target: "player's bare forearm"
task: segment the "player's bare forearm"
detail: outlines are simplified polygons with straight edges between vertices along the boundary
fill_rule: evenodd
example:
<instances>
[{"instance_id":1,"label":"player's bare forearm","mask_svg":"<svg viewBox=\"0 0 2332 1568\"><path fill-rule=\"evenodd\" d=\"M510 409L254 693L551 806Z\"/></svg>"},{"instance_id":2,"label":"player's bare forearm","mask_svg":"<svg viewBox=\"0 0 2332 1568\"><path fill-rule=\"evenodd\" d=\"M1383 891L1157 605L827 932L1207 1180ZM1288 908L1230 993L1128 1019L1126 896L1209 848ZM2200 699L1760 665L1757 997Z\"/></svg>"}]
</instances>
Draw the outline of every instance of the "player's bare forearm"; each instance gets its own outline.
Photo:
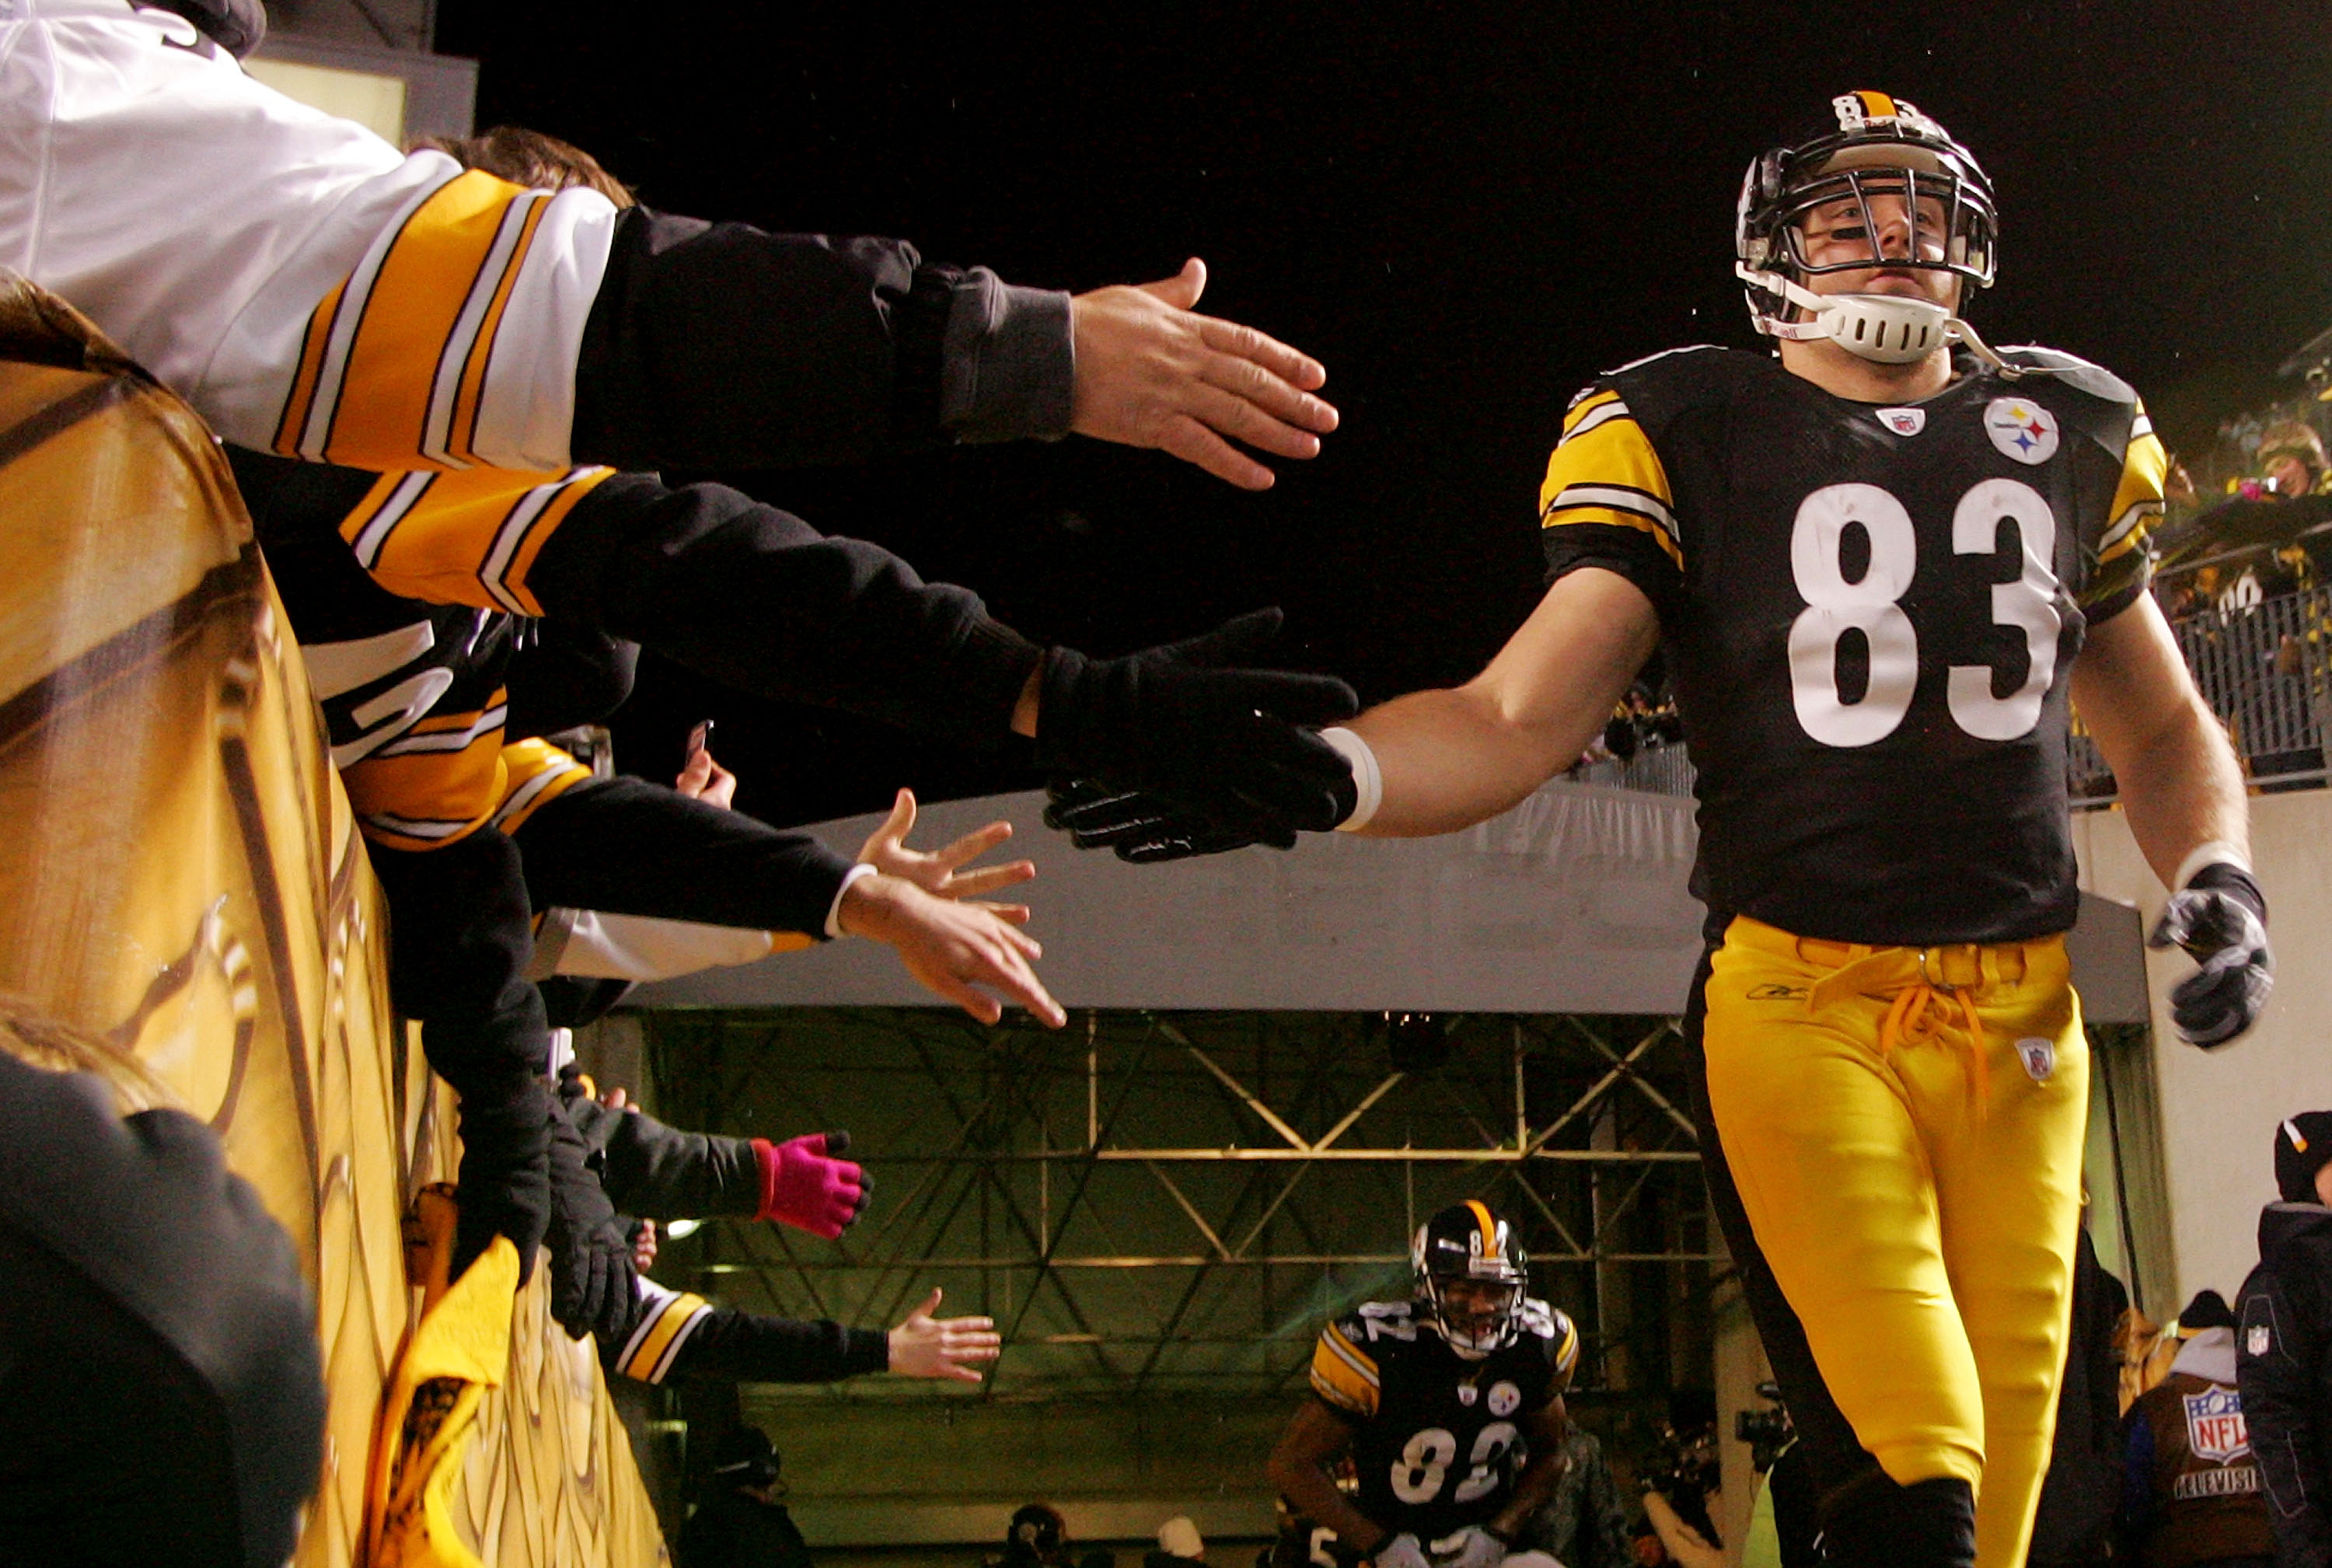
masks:
<instances>
[{"instance_id":1,"label":"player's bare forearm","mask_svg":"<svg viewBox=\"0 0 2332 1568\"><path fill-rule=\"evenodd\" d=\"M1361 1513L1337 1488L1326 1466L1350 1445L1351 1432L1341 1420L1315 1399L1300 1407L1266 1461L1266 1476L1295 1511L1332 1530L1343 1543L1363 1554L1372 1551L1390 1533Z\"/></svg>"},{"instance_id":2,"label":"player's bare forearm","mask_svg":"<svg viewBox=\"0 0 2332 1568\"><path fill-rule=\"evenodd\" d=\"M2072 700L2113 773L2134 835L2151 868L2169 885L2190 852L2204 843L2223 842L2248 855L2248 810L2241 770L2224 732L2195 688L2166 624L2150 597L2142 597L2129 609L2094 627L2072 674Z\"/></svg>"},{"instance_id":3,"label":"player's bare forearm","mask_svg":"<svg viewBox=\"0 0 2332 1568\"><path fill-rule=\"evenodd\" d=\"M1535 1514L1552 1498L1568 1462L1565 1446L1569 1426L1565 1403L1559 1396L1544 1410L1526 1419L1524 1424L1532 1456L1517 1477L1513 1496L1489 1522L1490 1528L1502 1538L1512 1541Z\"/></svg>"},{"instance_id":4,"label":"player's bare forearm","mask_svg":"<svg viewBox=\"0 0 2332 1568\"><path fill-rule=\"evenodd\" d=\"M1658 641L1658 617L1641 591L1615 573L1591 568L1569 573L1551 587L1540 606L1479 675L1461 687L1410 693L1371 710L1351 723L1375 751L1383 778L1383 802L1363 834L1383 837L1418 837L1455 831L1505 811L1577 759L1610 718L1611 711Z\"/></svg>"}]
</instances>

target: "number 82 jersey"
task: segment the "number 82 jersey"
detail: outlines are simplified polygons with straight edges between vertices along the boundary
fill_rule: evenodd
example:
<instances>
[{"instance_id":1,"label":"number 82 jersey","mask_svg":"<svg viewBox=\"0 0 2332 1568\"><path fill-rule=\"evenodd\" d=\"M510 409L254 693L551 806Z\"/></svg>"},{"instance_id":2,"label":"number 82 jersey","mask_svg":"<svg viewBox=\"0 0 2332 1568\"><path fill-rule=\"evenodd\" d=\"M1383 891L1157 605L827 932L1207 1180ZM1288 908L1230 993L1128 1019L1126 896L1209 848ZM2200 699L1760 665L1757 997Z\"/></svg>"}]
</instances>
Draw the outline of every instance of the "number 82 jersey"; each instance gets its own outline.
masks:
<instances>
[{"instance_id":1,"label":"number 82 jersey","mask_svg":"<svg viewBox=\"0 0 2332 1568\"><path fill-rule=\"evenodd\" d=\"M1539 1300L1524 1301L1521 1328L1513 1343L1480 1360L1463 1359L1446 1343L1435 1320L1408 1302L1370 1302L1324 1328L1315 1345L1310 1375L1313 1391L1352 1429L1351 1453L1359 1482L1358 1509L1390 1531L1412 1533L1426 1544L1493 1516L1506 1501L1526 1456L1525 1422L1560 1397L1570 1382L1578 1353L1578 1332L1565 1315Z\"/></svg>"},{"instance_id":2,"label":"number 82 jersey","mask_svg":"<svg viewBox=\"0 0 2332 1568\"><path fill-rule=\"evenodd\" d=\"M1652 600L1699 781L1702 879L1713 908L1812 937L1886 946L2024 940L2068 929L2079 906L2065 786L2069 669L2088 626L2132 606L2146 582L2143 534L2160 511L2166 457L2133 392L2098 368L2047 349L2009 350L2031 372L2013 378L1963 355L1945 391L1895 408L1843 400L1763 356L1706 347L1668 352L1607 375L1572 404L1540 497L1548 581L1586 565L1618 571Z\"/></svg>"}]
</instances>

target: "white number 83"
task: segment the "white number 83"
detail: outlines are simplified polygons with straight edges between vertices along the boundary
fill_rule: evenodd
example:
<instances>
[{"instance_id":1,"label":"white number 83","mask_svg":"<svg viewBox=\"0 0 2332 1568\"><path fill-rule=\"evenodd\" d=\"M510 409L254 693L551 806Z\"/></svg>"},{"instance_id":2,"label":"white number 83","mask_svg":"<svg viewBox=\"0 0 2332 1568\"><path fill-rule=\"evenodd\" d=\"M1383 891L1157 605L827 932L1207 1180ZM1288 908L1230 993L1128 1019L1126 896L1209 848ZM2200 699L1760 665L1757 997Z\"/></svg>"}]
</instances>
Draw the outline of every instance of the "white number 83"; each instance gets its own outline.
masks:
<instances>
[{"instance_id":1,"label":"white number 83","mask_svg":"<svg viewBox=\"0 0 2332 1568\"><path fill-rule=\"evenodd\" d=\"M1895 496L1876 485L1846 483L1815 491L1798 508L1791 544L1793 578L1808 607L1792 623L1788 642L1793 703L1802 727L1815 740L1840 749L1871 745L1894 732L1910 710L1919 674L1917 635L1900 604L1917 566L1916 532L1908 512ZM1972 737L2000 741L2017 740L2034 730L2054 676L2061 616L2055 606L2060 586L2051 569L2057 524L2045 498L2021 481L1993 477L1965 492L1954 512L1953 546L1955 555L1993 555L2001 520L2015 524L2022 565L2016 579L1991 586L1992 622L2023 633L2030 669L2020 689L2005 698L1996 697L1989 665L1951 665L1946 693L1953 720ZM1861 631L1869 649L1868 690L1854 703L1845 701L1836 678L1838 645L1848 630ZM1846 581L1842 555L1845 531L1859 522L1869 540L1869 566L1859 581Z\"/></svg>"}]
</instances>

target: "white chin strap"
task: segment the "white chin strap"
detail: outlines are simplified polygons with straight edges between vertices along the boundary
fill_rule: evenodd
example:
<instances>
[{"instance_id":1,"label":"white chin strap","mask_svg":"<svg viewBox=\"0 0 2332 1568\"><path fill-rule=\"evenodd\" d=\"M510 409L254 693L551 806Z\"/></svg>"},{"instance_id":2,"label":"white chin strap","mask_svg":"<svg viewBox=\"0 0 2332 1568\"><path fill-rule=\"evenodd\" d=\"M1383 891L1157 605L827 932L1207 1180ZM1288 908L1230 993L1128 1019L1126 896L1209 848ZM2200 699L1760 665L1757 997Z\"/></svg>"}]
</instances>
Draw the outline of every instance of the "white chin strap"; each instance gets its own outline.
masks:
<instances>
[{"instance_id":1,"label":"white chin strap","mask_svg":"<svg viewBox=\"0 0 2332 1568\"><path fill-rule=\"evenodd\" d=\"M1776 272L1755 270L1746 263L1736 263L1736 274L1754 288L1775 294L1809 313L1810 320L1791 322L1770 315L1757 315L1756 324L1766 335L1800 341L1831 339L1851 354L1877 363L1911 364L1954 342L1963 342L1980 358L2012 377L2021 374L2020 368L2007 365L1965 323L1954 317L1946 307L1928 300L1871 294L1819 294Z\"/></svg>"}]
</instances>

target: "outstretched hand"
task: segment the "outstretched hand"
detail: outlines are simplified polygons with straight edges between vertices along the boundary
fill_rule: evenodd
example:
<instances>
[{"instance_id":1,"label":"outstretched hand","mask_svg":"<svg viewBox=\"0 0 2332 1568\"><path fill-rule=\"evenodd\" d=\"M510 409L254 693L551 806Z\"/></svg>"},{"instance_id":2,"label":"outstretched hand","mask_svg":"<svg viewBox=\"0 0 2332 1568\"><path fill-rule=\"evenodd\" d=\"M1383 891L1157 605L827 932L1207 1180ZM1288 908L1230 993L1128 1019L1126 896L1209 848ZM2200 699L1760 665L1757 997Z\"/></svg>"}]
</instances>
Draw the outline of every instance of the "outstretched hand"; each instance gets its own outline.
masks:
<instances>
[{"instance_id":1,"label":"outstretched hand","mask_svg":"<svg viewBox=\"0 0 2332 1568\"><path fill-rule=\"evenodd\" d=\"M974 1382L981 1381L980 1374L964 1362L995 1360L1000 1353L1000 1335L995 1332L993 1320L984 1316L937 1319L931 1315L940 1306L943 1292L936 1286L923 1303L888 1334L891 1373L903 1376L951 1379Z\"/></svg>"},{"instance_id":2,"label":"outstretched hand","mask_svg":"<svg viewBox=\"0 0 2332 1568\"><path fill-rule=\"evenodd\" d=\"M893 946L910 975L924 987L985 1023L997 1023L1004 1009L992 991L1024 1007L1049 1028L1064 1027L1067 1015L1035 976L1029 963L1041 957L1041 946L1018 928L1030 917L1026 905L953 901L934 896L909 881L879 874L851 882L843 897L839 924L846 933L868 937Z\"/></svg>"},{"instance_id":3,"label":"outstretched hand","mask_svg":"<svg viewBox=\"0 0 2332 1568\"><path fill-rule=\"evenodd\" d=\"M1009 838L1014 831L1008 821L993 821L934 852L910 850L904 841L916 821L917 804L912 790L901 789L888 817L863 845L856 858L883 873L912 883L936 897L951 900L973 897L1034 878L1035 864L1026 859L970 870L962 868Z\"/></svg>"},{"instance_id":4,"label":"outstretched hand","mask_svg":"<svg viewBox=\"0 0 2332 1568\"><path fill-rule=\"evenodd\" d=\"M1271 470L1236 449L1225 436L1284 458L1310 458L1320 451L1320 436L1337 427L1337 411L1313 393L1326 380L1320 363L1253 329L1193 311L1208 281L1204 263L1193 257L1175 277L1140 286L1116 285L1075 296L1070 303L1075 366L1071 428L1080 434L1133 446L1161 449L1241 488L1262 491L1276 482Z\"/></svg>"}]
</instances>

